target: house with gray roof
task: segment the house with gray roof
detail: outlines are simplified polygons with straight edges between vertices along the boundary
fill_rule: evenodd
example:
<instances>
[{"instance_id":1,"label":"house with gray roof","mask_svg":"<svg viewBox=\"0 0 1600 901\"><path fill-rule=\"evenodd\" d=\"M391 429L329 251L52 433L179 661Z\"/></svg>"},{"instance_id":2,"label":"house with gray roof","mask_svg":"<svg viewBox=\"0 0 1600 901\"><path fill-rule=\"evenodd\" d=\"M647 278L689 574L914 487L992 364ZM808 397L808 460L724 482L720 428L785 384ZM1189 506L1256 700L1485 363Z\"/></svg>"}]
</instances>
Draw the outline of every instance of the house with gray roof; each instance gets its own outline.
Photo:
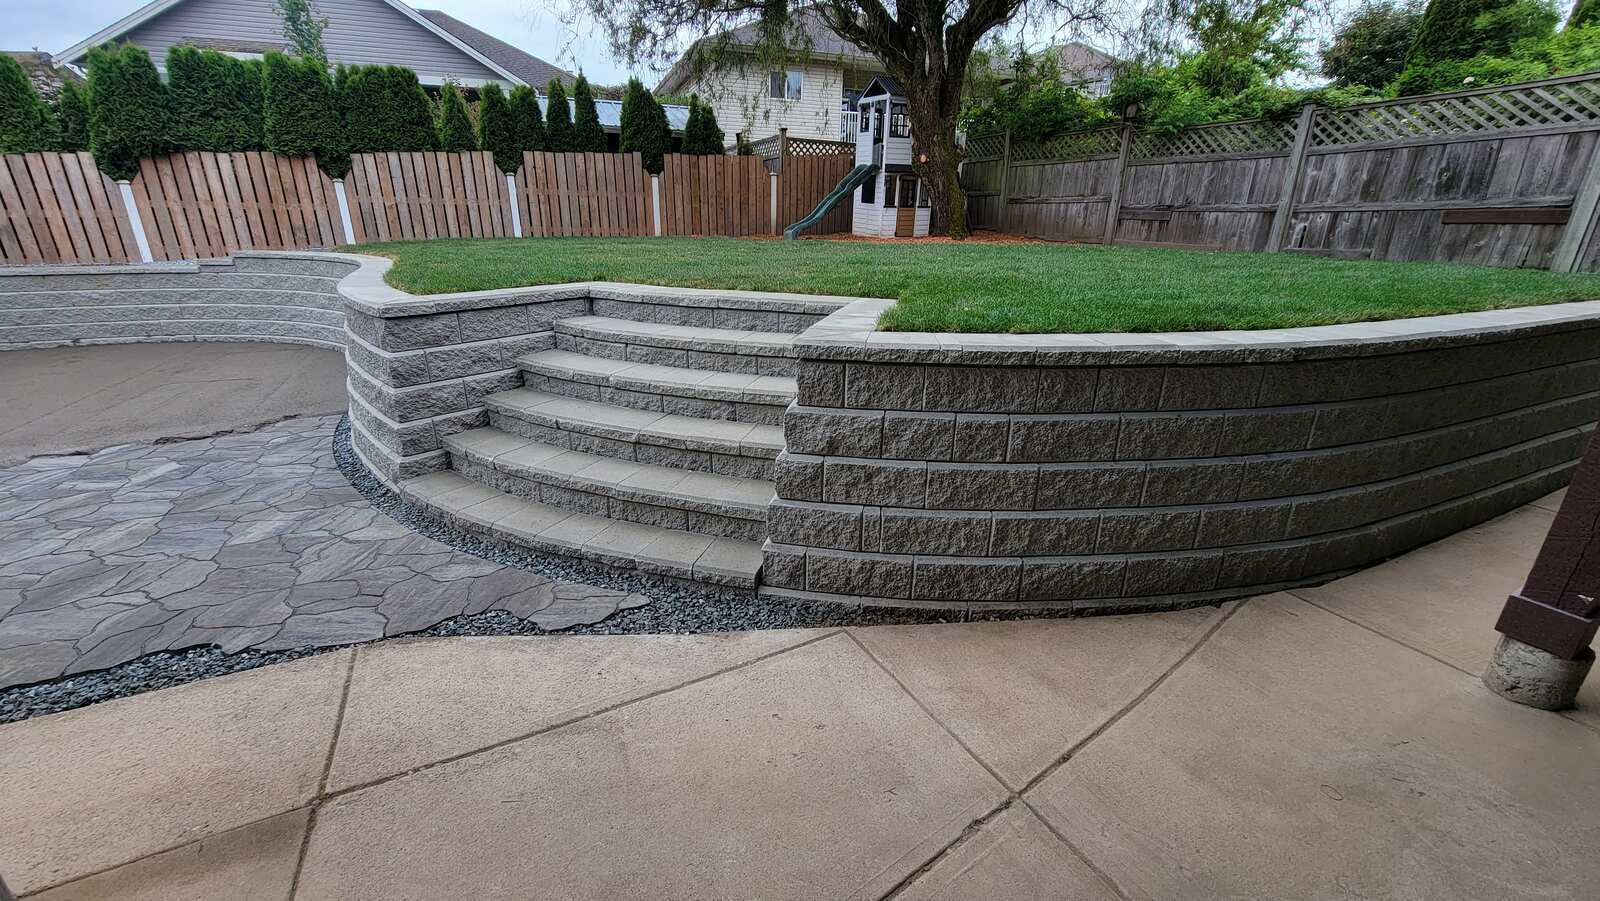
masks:
<instances>
[{"instance_id":1,"label":"house with gray roof","mask_svg":"<svg viewBox=\"0 0 1600 901\"><path fill-rule=\"evenodd\" d=\"M814 9L804 6L793 13L786 41L789 58L780 64L762 65L755 52L759 41L754 23L698 40L665 75L654 92L659 96L696 94L711 105L730 142L737 131L754 142L786 128L790 136L850 141L856 140L857 104L862 90L884 71L877 58L847 42L825 24Z\"/></svg>"},{"instance_id":2,"label":"house with gray roof","mask_svg":"<svg viewBox=\"0 0 1600 901\"><path fill-rule=\"evenodd\" d=\"M315 15L328 20L323 40L330 64L393 64L413 69L424 85L436 86L452 80L470 88L496 81L506 87L525 84L543 89L553 77L571 84L573 74L439 11L414 9L397 0L316 0ZM274 0L153 0L56 55L57 62L82 67L89 49L107 42L130 42L145 48L163 72L167 49L179 43L208 48L245 58L257 58L270 50L286 50L281 20Z\"/></svg>"}]
</instances>

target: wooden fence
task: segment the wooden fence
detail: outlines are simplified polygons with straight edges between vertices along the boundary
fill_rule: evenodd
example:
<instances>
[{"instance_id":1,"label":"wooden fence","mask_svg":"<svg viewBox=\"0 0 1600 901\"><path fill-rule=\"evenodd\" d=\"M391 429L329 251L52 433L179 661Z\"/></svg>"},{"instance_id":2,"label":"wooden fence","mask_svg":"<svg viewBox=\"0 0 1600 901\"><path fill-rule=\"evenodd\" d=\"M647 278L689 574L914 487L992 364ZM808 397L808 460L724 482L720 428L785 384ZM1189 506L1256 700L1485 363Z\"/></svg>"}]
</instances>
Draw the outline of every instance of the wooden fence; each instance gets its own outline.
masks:
<instances>
[{"instance_id":1,"label":"wooden fence","mask_svg":"<svg viewBox=\"0 0 1600 901\"><path fill-rule=\"evenodd\" d=\"M0 264L119 262L153 260L206 259L248 249L306 249L394 240L527 236L770 235L809 212L851 167L845 156L795 158L783 175L771 176L756 157L669 155L658 182L645 172L637 154L529 153L510 183L487 152L356 153L347 177L336 183L311 160L257 152L221 153L186 152L142 160L138 174L124 187L102 176L88 153L19 154L0 157ZM850 229L847 204L814 230L820 234Z\"/></svg>"},{"instance_id":2,"label":"wooden fence","mask_svg":"<svg viewBox=\"0 0 1600 901\"><path fill-rule=\"evenodd\" d=\"M119 187L99 172L88 153L31 153L0 156L0 261L9 264L61 262L109 263L140 259Z\"/></svg>"},{"instance_id":3,"label":"wooden fence","mask_svg":"<svg viewBox=\"0 0 1600 901\"><path fill-rule=\"evenodd\" d=\"M1490 265L1592 270L1600 267L1600 242L1593 241L1600 183L1600 76L1589 75L1369 104L1336 110L1305 108L1297 119L1236 121L1164 133L1127 127L1095 129L1024 141L997 134L970 139L962 177L972 226L1062 240L1308 253L1349 258L1458 261Z\"/></svg>"}]
</instances>

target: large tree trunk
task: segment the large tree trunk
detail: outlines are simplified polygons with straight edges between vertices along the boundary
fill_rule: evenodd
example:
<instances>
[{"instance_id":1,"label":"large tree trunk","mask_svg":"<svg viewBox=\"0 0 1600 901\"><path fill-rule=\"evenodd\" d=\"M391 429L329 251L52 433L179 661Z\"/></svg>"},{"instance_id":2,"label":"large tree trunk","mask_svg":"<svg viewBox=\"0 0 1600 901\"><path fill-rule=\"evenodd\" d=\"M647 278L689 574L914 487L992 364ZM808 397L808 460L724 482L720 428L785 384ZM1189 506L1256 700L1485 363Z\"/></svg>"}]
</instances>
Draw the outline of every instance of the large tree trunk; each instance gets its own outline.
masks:
<instances>
[{"instance_id":1,"label":"large tree trunk","mask_svg":"<svg viewBox=\"0 0 1600 901\"><path fill-rule=\"evenodd\" d=\"M936 85L924 85L921 89L906 87L916 156L913 162L914 169L927 184L932 205L939 211L951 238L959 240L968 237L967 202L959 182L960 151L956 143L955 111L943 111L939 98L942 93Z\"/></svg>"}]
</instances>

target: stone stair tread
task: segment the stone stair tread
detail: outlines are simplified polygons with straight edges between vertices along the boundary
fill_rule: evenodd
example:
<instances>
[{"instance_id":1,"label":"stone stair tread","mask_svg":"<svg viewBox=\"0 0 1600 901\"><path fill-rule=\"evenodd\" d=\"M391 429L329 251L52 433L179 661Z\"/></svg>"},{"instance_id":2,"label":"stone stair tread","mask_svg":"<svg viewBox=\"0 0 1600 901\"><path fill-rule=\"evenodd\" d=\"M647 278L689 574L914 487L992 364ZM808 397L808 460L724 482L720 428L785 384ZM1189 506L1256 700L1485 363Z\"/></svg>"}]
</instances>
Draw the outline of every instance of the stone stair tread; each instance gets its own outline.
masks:
<instances>
[{"instance_id":1,"label":"stone stair tread","mask_svg":"<svg viewBox=\"0 0 1600 901\"><path fill-rule=\"evenodd\" d=\"M639 441L671 447L754 457L774 458L785 446L782 426L709 419L622 407L524 388L488 395L483 402L492 410L549 427L626 441Z\"/></svg>"},{"instance_id":2,"label":"stone stair tread","mask_svg":"<svg viewBox=\"0 0 1600 901\"><path fill-rule=\"evenodd\" d=\"M569 380L641 392L692 396L756 404L787 405L797 395L797 383L795 378L703 370L609 359L560 350L545 350L519 357L518 364L525 370Z\"/></svg>"},{"instance_id":3,"label":"stone stair tread","mask_svg":"<svg viewBox=\"0 0 1600 901\"><path fill-rule=\"evenodd\" d=\"M601 316L582 316L558 320L553 324L556 331L599 340L638 339L624 343L635 343L708 352L768 356L789 356L797 334L793 333L753 331L655 323Z\"/></svg>"},{"instance_id":4,"label":"stone stair tread","mask_svg":"<svg viewBox=\"0 0 1600 901\"><path fill-rule=\"evenodd\" d=\"M417 477L400 484L400 494L411 502L509 542L538 551L570 555L642 572L738 588L754 588L762 561L761 543L699 534L572 512L498 491L450 470Z\"/></svg>"},{"instance_id":5,"label":"stone stair tread","mask_svg":"<svg viewBox=\"0 0 1600 901\"><path fill-rule=\"evenodd\" d=\"M624 500L657 505L699 509L749 520L764 519L773 491L772 482L685 470L649 463L635 462L552 446L487 427L465 431L445 438L447 450L509 474Z\"/></svg>"}]
</instances>

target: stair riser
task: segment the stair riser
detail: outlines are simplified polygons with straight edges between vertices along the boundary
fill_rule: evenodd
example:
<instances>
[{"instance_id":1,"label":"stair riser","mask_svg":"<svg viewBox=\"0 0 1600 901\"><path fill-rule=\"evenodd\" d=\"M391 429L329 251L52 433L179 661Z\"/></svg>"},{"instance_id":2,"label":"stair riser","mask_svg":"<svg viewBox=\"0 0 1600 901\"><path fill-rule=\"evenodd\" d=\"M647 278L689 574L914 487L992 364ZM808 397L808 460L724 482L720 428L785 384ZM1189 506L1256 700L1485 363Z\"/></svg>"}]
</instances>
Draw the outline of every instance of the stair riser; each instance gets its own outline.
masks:
<instances>
[{"instance_id":1,"label":"stair riser","mask_svg":"<svg viewBox=\"0 0 1600 901\"><path fill-rule=\"evenodd\" d=\"M772 425L781 425L786 404L766 404L707 399L616 388L532 372L524 372L524 383L527 388L574 398L650 411L684 415L693 417Z\"/></svg>"},{"instance_id":2,"label":"stair riser","mask_svg":"<svg viewBox=\"0 0 1600 901\"><path fill-rule=\"evenodd\" d=\"M588 337L558 333L556 337L556 347L562 350L615 360L745 374L794 377L796 369L795 361L787 357L711 352L628 342L602 340Z\"/></svg>"},{"instance_id":3,"label":"stair riser","mask_svg":"<svg viewBox=\"0 0 1600 901\"><path fill-rule=\"evenodd\" d=\"M555 446L630 461L663 465L694 471L769 481L774 478L774 460L663 446L644 441L616 439L563 430L555 426L537 424L490 409L489 419L492 426L505 432Z\"/></svg>"},{"instance_id":4,"label":"stair riser","mask_svg":"<svg viewBox=\"0 0 1600 901\"><path fill-rule=\"evenodd\" d=\"M573 487L553 484L531 474L519 475L495 469L457 454L451 454L452 468L465 477L501 491L554 507L579 513L714 536L756 541L765 538L766 524L764 519L755 520L667 505L673 498L661 498L663 504L610 496Z\"/></svg>"},{"instance_id":5,"label":"stair riser","mask_svg":"<svg viewBox=\"0 0 1600 901\"><path fill-rule=\"evenodd\" d=\"M794 313L763 310L749 310L669 304L657 304L598 298L591 301L591 314L639 322L752 331L780 332L798 334L824 318L825 314Z\"/></svg>"}]
</instances>

